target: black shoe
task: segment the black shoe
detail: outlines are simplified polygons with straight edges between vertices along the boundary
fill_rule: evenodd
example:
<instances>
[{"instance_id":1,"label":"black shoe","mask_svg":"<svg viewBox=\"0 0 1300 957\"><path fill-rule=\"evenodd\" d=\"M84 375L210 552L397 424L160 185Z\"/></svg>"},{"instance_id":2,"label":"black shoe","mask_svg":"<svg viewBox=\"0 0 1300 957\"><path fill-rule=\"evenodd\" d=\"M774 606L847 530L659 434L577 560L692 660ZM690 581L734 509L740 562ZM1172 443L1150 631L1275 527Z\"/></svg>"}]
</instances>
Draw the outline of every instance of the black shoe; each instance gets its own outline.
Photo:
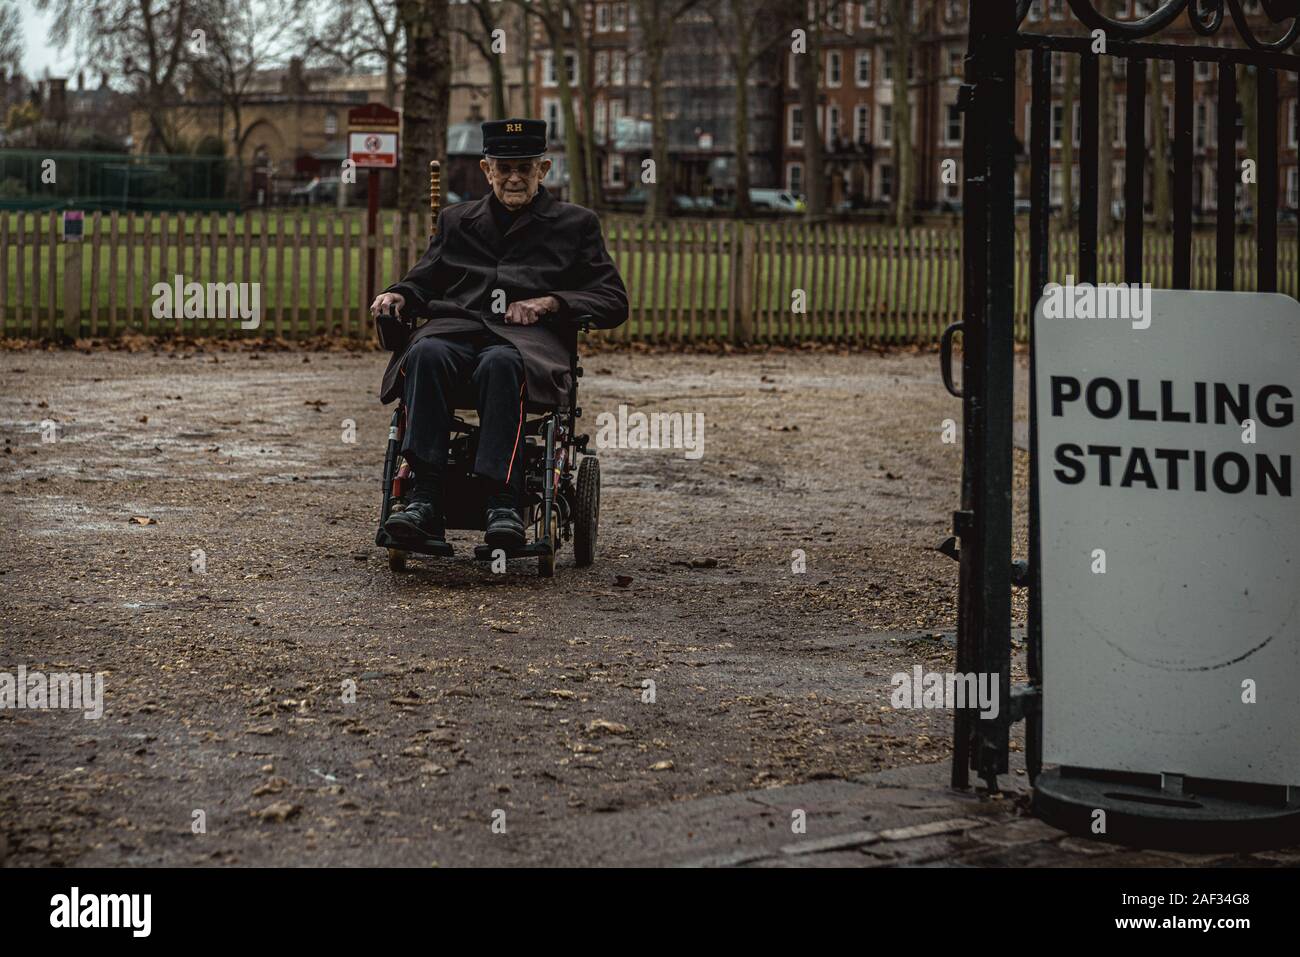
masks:
<instances>
[{"instance_id":1,"label":"black shoe","mask_svg":"<svg viewBox=\"0 0 1300 957\"><path fill-rule=\"evenodd\" d=\"M396 540L403 542L419 542L426 539L432 539L440 542L445 541L445 531L440 507L438 503L429 499L418 498L411 501L405 508L390 515L384 526L388 534Z\"/></svg>"},{"instance_id":2,"label":"black shoe","mask_svg":"<svg viewBox=\"0 0 1300 957\"><path fill-rule=\"evenodd\" d=\"M510 550L522 548L525 543L524 526L518 510L512 506L490 504L487 510L485 540L490 547Z\"/></svg>"}]
</instances>

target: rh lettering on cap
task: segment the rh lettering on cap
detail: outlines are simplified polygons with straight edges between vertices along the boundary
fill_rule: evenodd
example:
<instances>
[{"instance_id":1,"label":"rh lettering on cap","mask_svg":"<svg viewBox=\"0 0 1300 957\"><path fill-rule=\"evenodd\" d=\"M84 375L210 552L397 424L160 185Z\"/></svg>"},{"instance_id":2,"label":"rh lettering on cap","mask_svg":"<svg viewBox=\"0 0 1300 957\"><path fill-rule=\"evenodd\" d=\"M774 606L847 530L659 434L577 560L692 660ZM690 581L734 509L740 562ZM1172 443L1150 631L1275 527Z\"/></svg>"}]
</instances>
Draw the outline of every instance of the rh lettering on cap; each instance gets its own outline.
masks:
<instances>
[{"instance_id":1,"label":"rh lettering on cap","mask_svg":"<svg viewBox=\"0 0 1300 957\"><path fill-rule=\"evenodd\" d=\"M522 132L522 123L506 123L506 132Z\"/></svg>"}]
</instances>

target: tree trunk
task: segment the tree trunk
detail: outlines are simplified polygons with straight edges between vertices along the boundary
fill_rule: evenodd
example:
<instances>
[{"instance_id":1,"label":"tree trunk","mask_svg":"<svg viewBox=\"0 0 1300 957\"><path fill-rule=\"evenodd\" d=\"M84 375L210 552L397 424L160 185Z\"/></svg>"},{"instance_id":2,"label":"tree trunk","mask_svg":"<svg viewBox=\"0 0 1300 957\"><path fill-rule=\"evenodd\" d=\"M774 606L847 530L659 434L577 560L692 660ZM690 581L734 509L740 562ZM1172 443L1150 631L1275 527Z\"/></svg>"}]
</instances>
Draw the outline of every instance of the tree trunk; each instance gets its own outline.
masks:
<instances>
[{"instance_id":1,"label":"tree trunk","mask_svg":"<svg viewBox=\"0 0 1300 957\"><path fill-rule=\"evenodd\" d=\"M531 117L533 109L531 73L533 24L526 12L520 16L523 29L522 52L522 60L520 64L521 88L523 102L521 112L524 117Z\"/></svg>"},{"instance_id":2,"label":"tree trunk","mask_svg":"<svg viewBox=\"0 0 1300 957\"><path fill-rule=\"evenodd\" d=\"M569 181L568 201L580 205L586 205L586 197L579 137L574 107L573 91L569 79L563 34L558 23L547 20L546 25L549 40L555 59L561 110L564 127L565 153L565 163Z\"/></svg>"},{"instance_id":3,"label":"tree trunk","mask_svg":"<svg viewBox=\"0 0 1300 957\"><path fill-rule=\"evenodd\" d=\"M803 150L807 216L812 219L823 217L826 212L824 168L824 147L818 119L818 82L821 75L819 22L805 24L807 35L807 49L797 62L800 108L803 120ZM819 12L822 4L814 2L813 7Z\"/></svg>"},{"instance_id":4,"label":"tree trunk","mask_svg":"<svg viewBox=\"0 0 1300 957\"><path fill-rule=\"evenodd\" d=\"M737 29L736 43L737 49L734 61L735 71L735 119L734 123L736 186L736 216L741 219L751 215L748 127L749 108L748 87L747 79L751 68L750 37L742 19L744 15L740 0L731 0L733 11L733 22Z\"/></svg>"},{"instance_id":5,"label":"tree trunk","mask_svg":"<svg viewBox=\"0 0 1300 957\"><path fill-rule=\"evenodd\" d=\"M1061 154L1062 182L1062 225L1068 229L1075 225L1073 164L1075 159L1073 138L1074 134L1074 111L1077 106L1077 87L1075 69L1075 56L1064 55L1064 86L1062 104L1063 112Z\"/></svg>"},{"instance_id":6,"label":"tree trunk","mask_svg":"<svg viewBox=\"0 0 1300 957\"><path fill-rule=\"evenodd\" d=\"M647 199L644 216L649 222L660 219L666 214L672 189L672 179L668 161L667 133L663 116L662 77L662 63L663 51L659 41L647 42L646 61L650 90L652 157L655 176L655 181L647 192Z\"/></svg>"},{"instance_id":7,"label":"tree trunk","mask_svg":"<svg viewBox=\"0 0 1300 957\"><path fill-rule=\"evenodd\" d=\"M571 18L574 25L574 31L582 122L581 139L585 190L589 206L597 207L600 194L600 184L597 172L594 109L595 98L590 92L594 78L591 68L591 52L584 13L584 5L576 4L571 8Z\"/></svg>"},{"instance_id":8,"label":"tree trunk","mask_svg":"<svg viewBox=\"0 0 1300 957\"><path fill-rule=\"evenodd\" d=\"M912 48L910 27L911 3L900 0L890 0L893 25L893 131L895 224L900 228L908 228L912 225L914 204L911 107L908 71Z\"/></svg>"},{"instance_id":9,"label":"tree trunk","mask_svg":"<svg viewBox=\"0 0 1300 957\"><path fill-rule=\"evenodd\" d=\"M1112 214L1114 199L1113 181L1114 177L1114 142L1116 125L1114 79L1111 64L1113 60L1104 57L1099 59L1098 148L1098 230L1099 238L1107 236L1114 231L1115 221Z\"/></svg>"},{"instance_id":10,"label":"tree trunk","mask_svg":"<svg viewBox=\"0 0 1300 957\"><path fill-rule=\"evenodd\" d=\"M1246 134L1246 144L1247 156L1253 158L1258 162L1259 154L1258 146L1259 140L1257 98L1258 94L1257 71L1242 65L1237 68L1237 81L1238 97L1241 104ZM1259 170L1257 166L1255 182L1247 185L1246 194L1255 224L1259 223L1258 208L1258 180Z\"/></svg>"},{"instance_id":11,"label":"tree trunk","mask_svg":"<svg viewBox=\"0 0 1300 957\"><path fill-rule=\"evenodd\" d=\"M1168 130L1165 114L1164 78L1161 61L1148 61L1148 81L1152 123L1152 139L1150 153L1152 160L1152 200L1154 228L1157 232L1167 232L1171 229L1170 170L1168 140Z\"/></svg>"},{"instance_id":12,"label":"tree trunk","mask_svg":"<svg viewBox=\"0 0 1300 957\"><path fill-rule=\"evenodd\" d=\"M434 159L445 160L450 96L450 48L448 26L448 0L400 0L399 14L406 37L406 63L402 129L401 158L398 180L398 205L401 210L415 212L427 209L429 184L428 176L429 162Z\"/></svg>"}]
</instances>

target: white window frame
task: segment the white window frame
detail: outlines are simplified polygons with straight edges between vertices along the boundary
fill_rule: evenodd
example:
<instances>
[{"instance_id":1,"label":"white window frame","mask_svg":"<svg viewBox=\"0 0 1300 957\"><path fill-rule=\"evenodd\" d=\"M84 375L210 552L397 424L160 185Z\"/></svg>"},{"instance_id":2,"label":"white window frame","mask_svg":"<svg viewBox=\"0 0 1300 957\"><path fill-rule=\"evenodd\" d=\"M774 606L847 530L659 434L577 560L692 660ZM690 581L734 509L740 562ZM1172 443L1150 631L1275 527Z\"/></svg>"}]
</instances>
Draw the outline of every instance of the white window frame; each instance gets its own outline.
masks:
<instances>
[{"instance_id":1,"label":"white window frame","mask_svg":"<svg viewBox=\"0 0 1300 957\"><path fill-rule=\"evenodd\" d=\"M871 142L871 128L872 112L870 103L859 102L854 106L853 143Z\"/></svg>"},{"instance_id":2,"label":"white window frame","mask_svg":"<svg viewBox=\"0 0 1300 957\"><path fill-rule=\"evenodd\" d=\"M828 50L826 58L826 70L825 81L828 88L838 88L842 86L843 76L843 58L840 50Z\"/></svg>"},{"instance_id":3,"label":"white window frame","mask_svg":"<svg viewBox=\"0 0 1300 957\"><path fill-rule=\"evenodd\" d=\"M806 124L802 116L802 108L800 104L788 104L787 109L787 147L802 147L804 143L804 135L806 135ZM800 134L796 139L795 133L796 112L799 116L798 123Z\"/></svg>"},{"instance_id":4,"label":"white window frame","mask_svg":"<svg viewBox=\"0 0 1300 957\"><path fill-rule=\"evenodd\" d=\"M872 83L874 66L872 53L871 49L859 49L855 51L854 70L854 77L855 85L859 88L870 87ZM866 67L866 79L862 78L862 70L864 62Z\"/></svg>"},{"instance_id":5,"label":"white window frame","mask_svg":"<svg viewBox=\"0 0 1300 957\"><path fill-rule=\"evenodd\" d=\"M947 103L945 107L945 112L943 118L943 141L946 146L961 146L962 118L961 113L956 103ZM952 137L953 116L956 115L957 137Z\"/></svg>"}]
</instances>

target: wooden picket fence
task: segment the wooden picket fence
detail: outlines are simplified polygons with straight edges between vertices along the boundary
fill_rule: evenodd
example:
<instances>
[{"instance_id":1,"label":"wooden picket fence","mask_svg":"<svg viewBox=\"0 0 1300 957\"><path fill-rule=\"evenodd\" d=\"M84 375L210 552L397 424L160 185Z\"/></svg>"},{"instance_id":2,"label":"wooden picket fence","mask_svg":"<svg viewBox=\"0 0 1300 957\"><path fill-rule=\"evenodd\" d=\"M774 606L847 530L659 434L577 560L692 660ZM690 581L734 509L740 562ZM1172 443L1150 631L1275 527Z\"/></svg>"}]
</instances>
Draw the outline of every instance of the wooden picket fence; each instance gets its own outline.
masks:
<instances>
[{"instance_id":1,"label":"wooden picket fence","mask_svg":"<svg viewBox=\"0 0 1300 957\"><path fill-rule=\"evenodd\" d=\"M364 303L367 242L364 215L355 211L278 211L245 213L91 213L80 244L61 240L59 213L0 213L0 332L10 338L111 337L127 332L228 337L333 335L366 338L374 334ZM883 226L834 223L814 226L794 219L746 223L718 220L671 220L649 224L632 217L607 216L604 223L607 244L629 290L633 318L619 329L601 334L617 341L680 343L714 340L774 343L831 342L861 345L933 343L946 325L961 318L961 231L955 227L896 229ZM242 330L235 319L156 318L154 286L179 276L187 282L259 283L262 321L258 329ZM427 245L428 216L385 212L375 239L380 289L415 264ZM1172 243L1170 237L1149 235L1144 246L1144 279L1158 287L1172 282ZM1023 229L1016 236L1017 335L1026 337L1030 306L1028 234ZM1215 236L1208 231L1193 236L1193 288L1214 288ZM1073 236L1063 229L1052 234L1051 280L1060 281L1077 272L1078 251ZM1296 296L1300 279L1294 230L1279 241L1279 289ZM1101 282L1122 279L1122 235L1103 238L1098 253ZM1255 288L1254 237L1242 233L1236 242L1238 289Z\"/></svg>"}]
</instances>

